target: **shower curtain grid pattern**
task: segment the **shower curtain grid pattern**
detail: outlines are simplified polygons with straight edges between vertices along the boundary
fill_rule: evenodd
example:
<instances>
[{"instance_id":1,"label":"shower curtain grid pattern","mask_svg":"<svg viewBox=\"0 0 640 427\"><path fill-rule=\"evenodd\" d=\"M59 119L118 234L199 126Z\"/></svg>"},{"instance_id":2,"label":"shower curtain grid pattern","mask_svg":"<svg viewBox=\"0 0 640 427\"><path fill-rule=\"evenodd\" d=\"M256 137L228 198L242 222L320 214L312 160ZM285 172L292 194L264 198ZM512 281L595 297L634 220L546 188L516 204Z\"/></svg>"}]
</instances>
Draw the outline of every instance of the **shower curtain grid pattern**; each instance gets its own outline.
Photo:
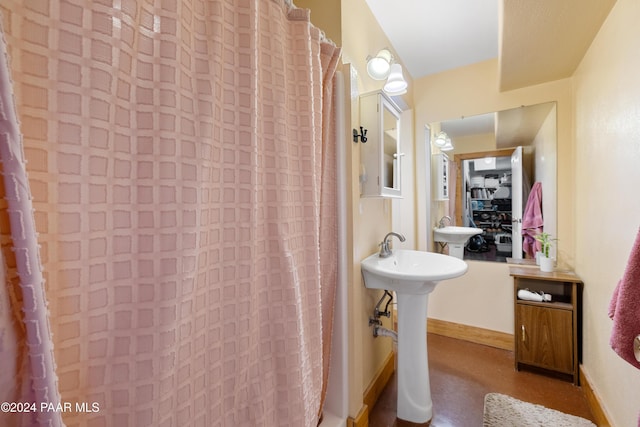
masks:
<instances>
[{"instance_id":1,"label":"shower curtain grid pattern","mask_svg":"<svg viewBox=\"0 0 640 427\"><path fill-rule=\"evenodd\" d=\"M42 336L52 344L56 366L44 373L57 380L60 402L98 402L100 411L49 414L51 425L186 426L316 426L326 383L336 277L336 169L332 102L333 78L339 54L309 22L308 11L288 7L282 0L226 1L94 1L28 2L10 0L1 10L35 214L37 238L46 286L42 311L49 305L51 333ZM34 364L15 368L15 390L6 391L3 398L34 381ZM10 278L15 268L7 236L3 236L3 255L8 261ZM29 413L22 419L8 419L4 425L31 425ZM15 288L26 298L23 283ZM57 401L53 394L39 398Z\"/></svg>"}]
</instances>

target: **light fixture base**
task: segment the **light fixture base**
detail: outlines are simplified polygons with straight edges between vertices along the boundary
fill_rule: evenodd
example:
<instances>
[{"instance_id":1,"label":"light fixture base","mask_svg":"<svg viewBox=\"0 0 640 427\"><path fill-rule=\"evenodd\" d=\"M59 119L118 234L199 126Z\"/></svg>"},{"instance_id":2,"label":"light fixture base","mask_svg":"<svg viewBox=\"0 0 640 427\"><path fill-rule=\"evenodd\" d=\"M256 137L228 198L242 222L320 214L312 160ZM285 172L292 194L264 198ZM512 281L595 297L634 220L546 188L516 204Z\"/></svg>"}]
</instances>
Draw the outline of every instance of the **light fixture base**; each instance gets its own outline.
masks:
<instances>
[{"instance_id":1,"label":"light fixture base","mask_svg":"<svg viewBox=\"0 0 640 427\"><path fill-rule=\"evenodd\" d=\"M392 54L389 50L385 48L380 50L375 57L367 56L367 72L370 77L375 80L382 80L386 79L389 75L393 58Z\"/></svg>"}]
</instances>

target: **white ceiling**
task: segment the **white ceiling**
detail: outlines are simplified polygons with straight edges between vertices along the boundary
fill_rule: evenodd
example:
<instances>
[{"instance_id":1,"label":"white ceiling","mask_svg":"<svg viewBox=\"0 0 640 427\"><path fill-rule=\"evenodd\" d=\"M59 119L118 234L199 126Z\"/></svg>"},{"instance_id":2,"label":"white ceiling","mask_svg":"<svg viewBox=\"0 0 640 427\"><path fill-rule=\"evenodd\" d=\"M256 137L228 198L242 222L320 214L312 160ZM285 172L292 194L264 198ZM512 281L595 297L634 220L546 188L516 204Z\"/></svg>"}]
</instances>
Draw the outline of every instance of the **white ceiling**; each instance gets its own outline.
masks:
<instances>
[{"instance_id":1,"label":"white ceiling","mask_svg":"<svg viewBox=\"0 0 640 427\"><path fill-rule=\"evenodd\" d=\"M487 134L494 134L496 141L496 148L500 149L522 145L529 145L535 138L554 106L554 101L539 104L483 114L444 121L440 123L442 131L446 132L455 143L456 138Z\"/></svg>"},{"instance_id":2,"label":"white ceiling","mask_svg":"<svg viewBox=\"0 0 640 427\"><path fill-rule=\"evenodd\" d=\"M498 53L498 0L365 0L413 79L497 57Z\"/></svg>"},{"instance_id":3,"label":"white ceiling","mask_svg":"<svg viewBox=\"0 0 640 427\"><path fill-rule=\"evenodd\" d=\"M453 139L460 137L464 137L473 135L495 133L496 112L489 113L449 120L441 122L441 130L445 132Z\"/></svg>"},{"instance_id":4,"label":"white ceiling","mask_svg":"<svg viewBox=\"0 0 640 427\"><path fill-rule=\"evenodd\" d=\"M499 58L500 88L506 90L570 77L573 73L616 0L365 0L409 73L414 79L493 58Z\"/></svg>"},{"instance_id":5,"label":"white ceiling","mask_svg":"<svg viewBox=\"0 0 640 427\"><path fill-rule=\"evenodd\" d=\"M534 140L545 121L555 106L555 102L548 102L539 104L500 111L495 114L496 146L499 149L509 147L530 145Z\"/></svg>"}]
</instances>

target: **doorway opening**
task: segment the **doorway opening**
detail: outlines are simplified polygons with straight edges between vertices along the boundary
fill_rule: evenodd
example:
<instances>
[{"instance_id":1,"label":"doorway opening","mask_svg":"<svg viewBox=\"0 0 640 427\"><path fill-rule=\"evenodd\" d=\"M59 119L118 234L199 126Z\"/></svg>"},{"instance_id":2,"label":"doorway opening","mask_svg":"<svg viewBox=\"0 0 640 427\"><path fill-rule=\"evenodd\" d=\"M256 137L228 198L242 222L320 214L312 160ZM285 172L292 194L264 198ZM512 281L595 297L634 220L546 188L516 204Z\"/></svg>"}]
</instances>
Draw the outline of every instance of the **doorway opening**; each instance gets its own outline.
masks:
<instances>
[{"instance_id":1,"label":"doorway opening","mask_svg":"<svg viewBox=\"0 0 640 427\"><path fill-rule=\"evenodd\" d=\"M523 206L523 200L528 196L529 182L523 160L522 147L513 149L455 155L457 165L456 196L456 223L469 227L481 228L483 232L469 239L464 251L464 259L471 260L506 262L507 258L522 259L522 242L521 229Z\"/></svg>"}]
</instances>

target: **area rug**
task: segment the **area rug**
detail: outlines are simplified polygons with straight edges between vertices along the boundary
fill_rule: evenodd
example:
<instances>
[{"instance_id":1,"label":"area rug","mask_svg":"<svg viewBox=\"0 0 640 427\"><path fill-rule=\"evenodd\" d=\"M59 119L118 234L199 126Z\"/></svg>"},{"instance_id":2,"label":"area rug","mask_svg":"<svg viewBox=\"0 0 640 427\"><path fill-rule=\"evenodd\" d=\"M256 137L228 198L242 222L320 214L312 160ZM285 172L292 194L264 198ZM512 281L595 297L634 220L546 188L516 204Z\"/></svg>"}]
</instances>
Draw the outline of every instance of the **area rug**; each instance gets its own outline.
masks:
<instances>
[{"instance_id":1,"label":"area rug","mask_svg":"<svg viewBox=\"0 0 640 427\"><path fill-rule=\"evenodd\" d=\"M484 405L483 427L490 427L596 427L592 422L583 418L563 413L559 411L547 408L541 405L524 402L509 396L497 393L490 393L485 396Z\"/></svg>"}]
</instances>

